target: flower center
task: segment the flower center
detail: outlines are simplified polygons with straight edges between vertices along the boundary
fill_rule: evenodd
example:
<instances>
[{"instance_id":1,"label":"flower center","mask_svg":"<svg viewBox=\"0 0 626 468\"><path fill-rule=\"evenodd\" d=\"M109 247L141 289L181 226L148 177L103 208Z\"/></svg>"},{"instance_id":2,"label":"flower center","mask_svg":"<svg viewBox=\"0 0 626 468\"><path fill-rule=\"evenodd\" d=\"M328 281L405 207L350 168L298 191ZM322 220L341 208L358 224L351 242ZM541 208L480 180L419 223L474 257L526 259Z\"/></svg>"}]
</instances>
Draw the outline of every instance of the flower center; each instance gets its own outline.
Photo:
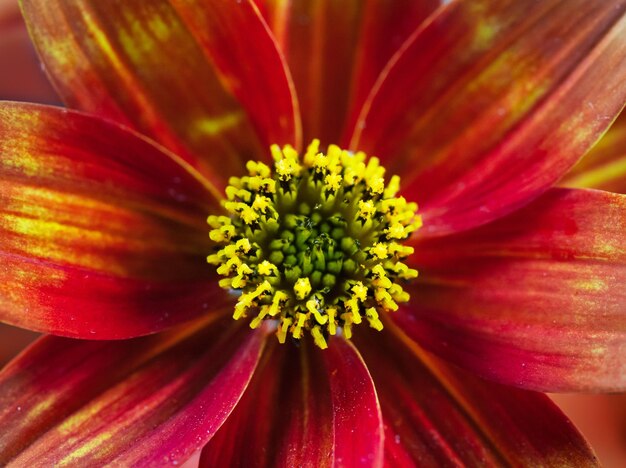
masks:
<instances>
[{"instance_id":1,"label":"flower center","mask_svg":"<svg viewBox=\"0 0 626 468\"><path fill-rule=\"evenodd\" d=\"M407 267L402 260L413 252L412 247L400 245L422 224L415 205L398 196L399 176L393 176L386 187L384 181L384 169L375 157L368 160L363 152L351 153L331 144L326 154L319 151L319 140L313 140L302 158L292 147L272 145L273 169L262 162L247 162L248 176L231 179L226 191L227 199L224 204L231 216L210 216L208 222L211 227L210 237L217 245L216 252L207 258L225 278L220 281L220 287L241 292L234 313L235 320L251 316L250 326L255 329L265 320L276 320L278 341L284 343L288 334L299 340L308 329L318 347L327 348L327 336L341 332L349 340L352 326L366 319L373 329L382 330L380 312L397 310L399 303L408 301L409 296L398 282L417 277L417 271Z\"/></svg>"}]
</instances>

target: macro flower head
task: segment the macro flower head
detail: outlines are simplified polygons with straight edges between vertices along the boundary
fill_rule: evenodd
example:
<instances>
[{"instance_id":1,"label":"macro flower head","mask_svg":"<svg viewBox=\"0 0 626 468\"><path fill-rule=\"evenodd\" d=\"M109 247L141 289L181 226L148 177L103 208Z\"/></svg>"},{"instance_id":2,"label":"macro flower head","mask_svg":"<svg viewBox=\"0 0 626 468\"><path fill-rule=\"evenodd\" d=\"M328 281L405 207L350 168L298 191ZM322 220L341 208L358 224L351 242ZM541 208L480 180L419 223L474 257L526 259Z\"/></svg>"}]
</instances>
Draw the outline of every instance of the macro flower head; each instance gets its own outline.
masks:
<instances>
[{"instance_id":1,"label":"macro flower head","mask_svg":"<svg viewBox=\"0 0 626 468\"><path fill-rule=\"evenodd\" d=\"M400 0L389 1L153 0L21 0L22 11L46 71L66 107L0 102L0 321L46 334L0 372L0 465L154 465L181 464L201 449L201 466L288 466L595 465L593 451L558 408L541 391L617 391L626 389L626 199L624 193L624 126L621 122L595 146L626 104L626 1Z\"/></svg>"}]
</instances>

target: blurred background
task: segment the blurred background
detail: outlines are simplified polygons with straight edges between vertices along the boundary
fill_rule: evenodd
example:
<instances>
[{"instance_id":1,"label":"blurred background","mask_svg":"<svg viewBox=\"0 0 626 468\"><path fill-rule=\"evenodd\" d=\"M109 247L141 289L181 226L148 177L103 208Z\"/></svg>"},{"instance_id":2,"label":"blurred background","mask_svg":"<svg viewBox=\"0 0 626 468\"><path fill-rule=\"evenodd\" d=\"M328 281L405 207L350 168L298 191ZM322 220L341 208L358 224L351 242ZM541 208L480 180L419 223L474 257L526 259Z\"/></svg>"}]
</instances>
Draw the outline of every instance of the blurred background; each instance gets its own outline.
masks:
<instances>
[{"instance_id":1,"label":"blurred background","mask_svg":"<svg viewBox=\"0 0 626 468\"><path fill-rule=\"evenodd\" d=\"M0 100L12 100L36 102L50 104L59 104L58 99L47 81L30 42L17 5L17 0L0 0ZM579 428L593 446L603 465L608 468L621 468L626 466L626 394L606 395L550 395L553 399ZM0 324L0 368L16 355L39 335L35 333Z\"/></svg>"},{"instance_id":2,"label":"blurred background","mask_svg":"<svg viewBox=\"0 0 626 468\"><path fill-rule=\"evenodd\" d=\"M58 100L41 69L35 53L31 45L17 5L17 0L0 0L0 99L7 100L21 100L45 103L56 103Z\"/></svg>"}]
</instances>

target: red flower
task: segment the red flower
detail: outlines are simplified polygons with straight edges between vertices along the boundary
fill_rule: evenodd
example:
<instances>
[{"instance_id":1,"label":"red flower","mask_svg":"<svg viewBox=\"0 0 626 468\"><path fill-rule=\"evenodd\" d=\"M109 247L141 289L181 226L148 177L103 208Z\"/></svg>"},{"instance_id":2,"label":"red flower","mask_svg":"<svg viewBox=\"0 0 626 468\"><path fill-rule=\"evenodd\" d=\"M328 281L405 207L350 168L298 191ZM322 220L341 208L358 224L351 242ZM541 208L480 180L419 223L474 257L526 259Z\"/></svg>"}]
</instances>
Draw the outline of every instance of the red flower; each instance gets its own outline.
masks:
<instances>
[{"instance_id":1,"label":"red flower","mask_svg":"<svg viewBox=\"0 0 626 468\"><path fill-rule=\"evenodd\" d=\"M204 465L256 465L503 464L552 465L594 463L593 454L577 431L544 395L503 385L543 391L618 390L626 388L626 197L588 189L552 188L605 131L626 102L626 1L453 1L439 8L435 1L256 2L234 0L106 1L22 0L25 16L52 82L72 110L15 103L0 104L0 320L50 334L29 348L0 373L0 463L157 465L182 462L201 446ZM419 203L425 226L410 240L416 251L408 260L421 274L409 288L412 301L384 317L384 331L357 330L351 343L338 333L323 352L306 336L298 346L277 344L269 325L254 330L231 318L234 300L217 285L217 274L205 261L213 247L205 220L208 214L221 213L220 198L228 177L242 175L246 159L269 159L269 144L293 144L298 150L313 137L379 156L390 173L402 175L404 196ZM581 166L569 182L592 186L603 178ZM421 347L497 383L488 383L426 353ZM617 154L609 150L593 161L617 160Z\"/></svg>"}]
</instances>

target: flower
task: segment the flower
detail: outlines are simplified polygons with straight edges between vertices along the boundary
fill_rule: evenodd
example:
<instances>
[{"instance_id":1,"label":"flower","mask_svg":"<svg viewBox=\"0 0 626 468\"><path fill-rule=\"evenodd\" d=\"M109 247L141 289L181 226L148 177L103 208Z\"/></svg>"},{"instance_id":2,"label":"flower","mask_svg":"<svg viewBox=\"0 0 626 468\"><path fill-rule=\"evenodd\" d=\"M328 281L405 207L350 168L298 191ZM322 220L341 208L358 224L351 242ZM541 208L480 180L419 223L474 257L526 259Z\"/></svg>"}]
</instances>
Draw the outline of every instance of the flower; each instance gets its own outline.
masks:
<instances>
[{"instance_id":1,"label":"flower","mask_svg":"<svg viewBox=\"0 0 626 468\"><path fill-rule=\"evenodd\" d=\"M5 102L0 107L0 320L48 333L0 373L0 463L157 465L182 462L202 447L201 464L309 465L452 464L591 464L595 458L580 435L546 396L529 390L616 390L625 388L626 200L623 195L587 189L552 188L606 130L626 101L626 1L478 1L304 2L200 0L86 2L23 0L23 12L51 80L71 110ZM218 272L205 261L221 240L206 224L207 215L225 215L220 199L230 177L243 177L246 160L270 160L270 146L302 152L302 144L318 138L329 155L331 143L379 157L389 173L402 176L401 195L419 203L424 226L406 242L415 250L405 261L421 275L405 287L412 299L394 312L380 312L381 332L360 326L349 342L340 332L323 334L326 351L314 334L281 344L274 339L276 322L262 318L255 330L231 317L237 298L218 287ZM211 218L213 230L232 224L239 237L255 212L224 222ZM292 292L306 300L316 284L312 277ZM367 297L366 283L350 285L356 298ZM278 175L299 171L295 163L283 163ZM370 252L382 258L388 238L376 237L383 244ZM366 221L376 207L362 205L360 213ZM256 206L260 212L276 205L262 198ZM367 183L375 194L381 185L373 179Z\"/></svg>"}]
</instances>

